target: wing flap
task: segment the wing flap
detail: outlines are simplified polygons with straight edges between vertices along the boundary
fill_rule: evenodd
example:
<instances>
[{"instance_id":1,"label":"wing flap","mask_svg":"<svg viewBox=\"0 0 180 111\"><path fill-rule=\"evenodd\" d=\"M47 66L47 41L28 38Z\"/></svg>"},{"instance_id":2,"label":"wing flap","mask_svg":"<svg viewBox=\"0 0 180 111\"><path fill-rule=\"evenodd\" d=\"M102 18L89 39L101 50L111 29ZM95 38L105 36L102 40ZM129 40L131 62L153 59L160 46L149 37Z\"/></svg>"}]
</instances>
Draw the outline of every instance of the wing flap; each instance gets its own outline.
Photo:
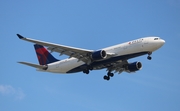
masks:
<instances>
[{"instance_id":1,"label":"wing flap","mask_svg":"<svg viewBox=\"0 0 180 111\"><path fill-rule=\"evenodd\" d=\"M118 74L123 73L121 72L126 71L124 66L128 64L128 61L126 60L122 61L119 61L113 64L112 66L108 67L107 66L107 71L111 71L109 72L114 71L116 74L116 72L120 73Z\"/></svg>"}]
</instances>

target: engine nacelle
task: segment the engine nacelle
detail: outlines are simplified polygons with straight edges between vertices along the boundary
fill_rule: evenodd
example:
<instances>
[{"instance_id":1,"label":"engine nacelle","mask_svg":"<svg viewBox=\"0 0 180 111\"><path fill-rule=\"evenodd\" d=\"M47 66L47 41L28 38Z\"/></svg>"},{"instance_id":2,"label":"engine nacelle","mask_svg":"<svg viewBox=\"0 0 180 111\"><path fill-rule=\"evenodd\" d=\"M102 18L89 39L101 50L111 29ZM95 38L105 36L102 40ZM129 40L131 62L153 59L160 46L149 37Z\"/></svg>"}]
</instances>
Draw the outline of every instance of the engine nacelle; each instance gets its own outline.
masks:
<instances>
[{"instance_id":1,"label":"engine nacelle","mask_svg":"<svg viewBox=\"0 0 180 111\"><path fill-rule=\"evenodd\" d=\"M128 64L127 68L128 68L129 71L132 72L140 70L142 67L142 63L140 62L136 62Z\"/></svg>"},{"instance_id":2,"label":"engine nacelle","mask_svg":"<svg viewBox=\"0 0 180 111\"><path fill-rule=\"evenodd\" d=\"M102 50L98 50L100 51L96 51L92 53L91 58L94 60L98 60L105 59L107 56L106 51Z\"/></svg>"}]
</instances>

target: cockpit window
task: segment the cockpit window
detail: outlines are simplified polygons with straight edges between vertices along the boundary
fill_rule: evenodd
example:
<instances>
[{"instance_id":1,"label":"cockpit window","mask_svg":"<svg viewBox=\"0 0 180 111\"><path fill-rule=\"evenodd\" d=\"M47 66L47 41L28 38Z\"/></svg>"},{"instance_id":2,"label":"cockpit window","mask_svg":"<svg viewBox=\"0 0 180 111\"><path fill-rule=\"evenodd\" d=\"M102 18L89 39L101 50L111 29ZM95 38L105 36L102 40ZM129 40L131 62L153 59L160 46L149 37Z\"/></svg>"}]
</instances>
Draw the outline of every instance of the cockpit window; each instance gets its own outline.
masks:
<instances>
[{"instance_id":1,"label":"cockpit window","mask_svg":"<svg viewBox=\"0 0 180 111\"><path fill-rule=\"evenodd\" d=\"M160 38L154 38L154 40L158 40Z\"/></svg>"}]
</instances>

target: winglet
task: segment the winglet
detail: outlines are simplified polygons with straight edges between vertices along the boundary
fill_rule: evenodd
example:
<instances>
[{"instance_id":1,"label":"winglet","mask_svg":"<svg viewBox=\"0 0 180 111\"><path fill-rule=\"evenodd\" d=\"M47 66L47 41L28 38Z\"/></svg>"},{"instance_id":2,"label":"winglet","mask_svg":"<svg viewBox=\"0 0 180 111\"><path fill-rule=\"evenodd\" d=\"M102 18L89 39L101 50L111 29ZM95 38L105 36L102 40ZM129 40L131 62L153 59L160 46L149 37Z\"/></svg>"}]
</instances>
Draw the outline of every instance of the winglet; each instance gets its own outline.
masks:
<instances>
[{"instance_id":1,"label":"winglet","mask_svg":"<svg viewBox=\"0 0 180 111\"><path fill-rule=\"evenodd\" d=\"M20 38L18 39L22 39L26 37L21 36L23 35L18 34L16 35Z\"/></svg>"}]
</instances>

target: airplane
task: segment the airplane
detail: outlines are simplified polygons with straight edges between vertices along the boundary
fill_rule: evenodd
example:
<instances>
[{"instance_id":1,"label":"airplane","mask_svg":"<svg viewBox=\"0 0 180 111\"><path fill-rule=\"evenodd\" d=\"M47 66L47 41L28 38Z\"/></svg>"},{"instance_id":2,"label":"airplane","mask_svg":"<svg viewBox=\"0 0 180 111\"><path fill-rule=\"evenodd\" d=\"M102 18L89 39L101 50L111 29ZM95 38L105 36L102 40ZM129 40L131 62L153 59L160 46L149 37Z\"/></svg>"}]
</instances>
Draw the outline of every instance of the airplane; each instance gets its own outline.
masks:
<instances>
[{"instance_id":1,"label":"airplane","mask_svg":"<svg viewBox=\"0 0 180 111\"><path fill-rule=\"evenodd\" d=\"M129 73L138 71L143 68L142 67L142 63L138 61L130 63L128 61L129 59L148 54L147 59L150 60L152 59L151 54L158 49L164 45L165 41L159 37L154 36L150 37L141 38L120 44L101 49L97 50L90 50L62 45L43 41L33 39L24 37L22 35L18 34L16 35L20 38L19 39L34 43L34 46L39 63L40 64L35 64L27 62L17 62L19 63L30 66L36 68L38 72L39 71L57 73L67 74L72 73L82 72L88 75L90 71L94 70L107 69L107 75L103 76L104 80L110 80L110 78L114 76L114 73L119 73L125 72ZM54 57L51 54L51 52L56 52L60 54L60 56L62 55L66 55L70 57L68 58L63 60L59 60Z\"/></svg>"}]
</instances>

